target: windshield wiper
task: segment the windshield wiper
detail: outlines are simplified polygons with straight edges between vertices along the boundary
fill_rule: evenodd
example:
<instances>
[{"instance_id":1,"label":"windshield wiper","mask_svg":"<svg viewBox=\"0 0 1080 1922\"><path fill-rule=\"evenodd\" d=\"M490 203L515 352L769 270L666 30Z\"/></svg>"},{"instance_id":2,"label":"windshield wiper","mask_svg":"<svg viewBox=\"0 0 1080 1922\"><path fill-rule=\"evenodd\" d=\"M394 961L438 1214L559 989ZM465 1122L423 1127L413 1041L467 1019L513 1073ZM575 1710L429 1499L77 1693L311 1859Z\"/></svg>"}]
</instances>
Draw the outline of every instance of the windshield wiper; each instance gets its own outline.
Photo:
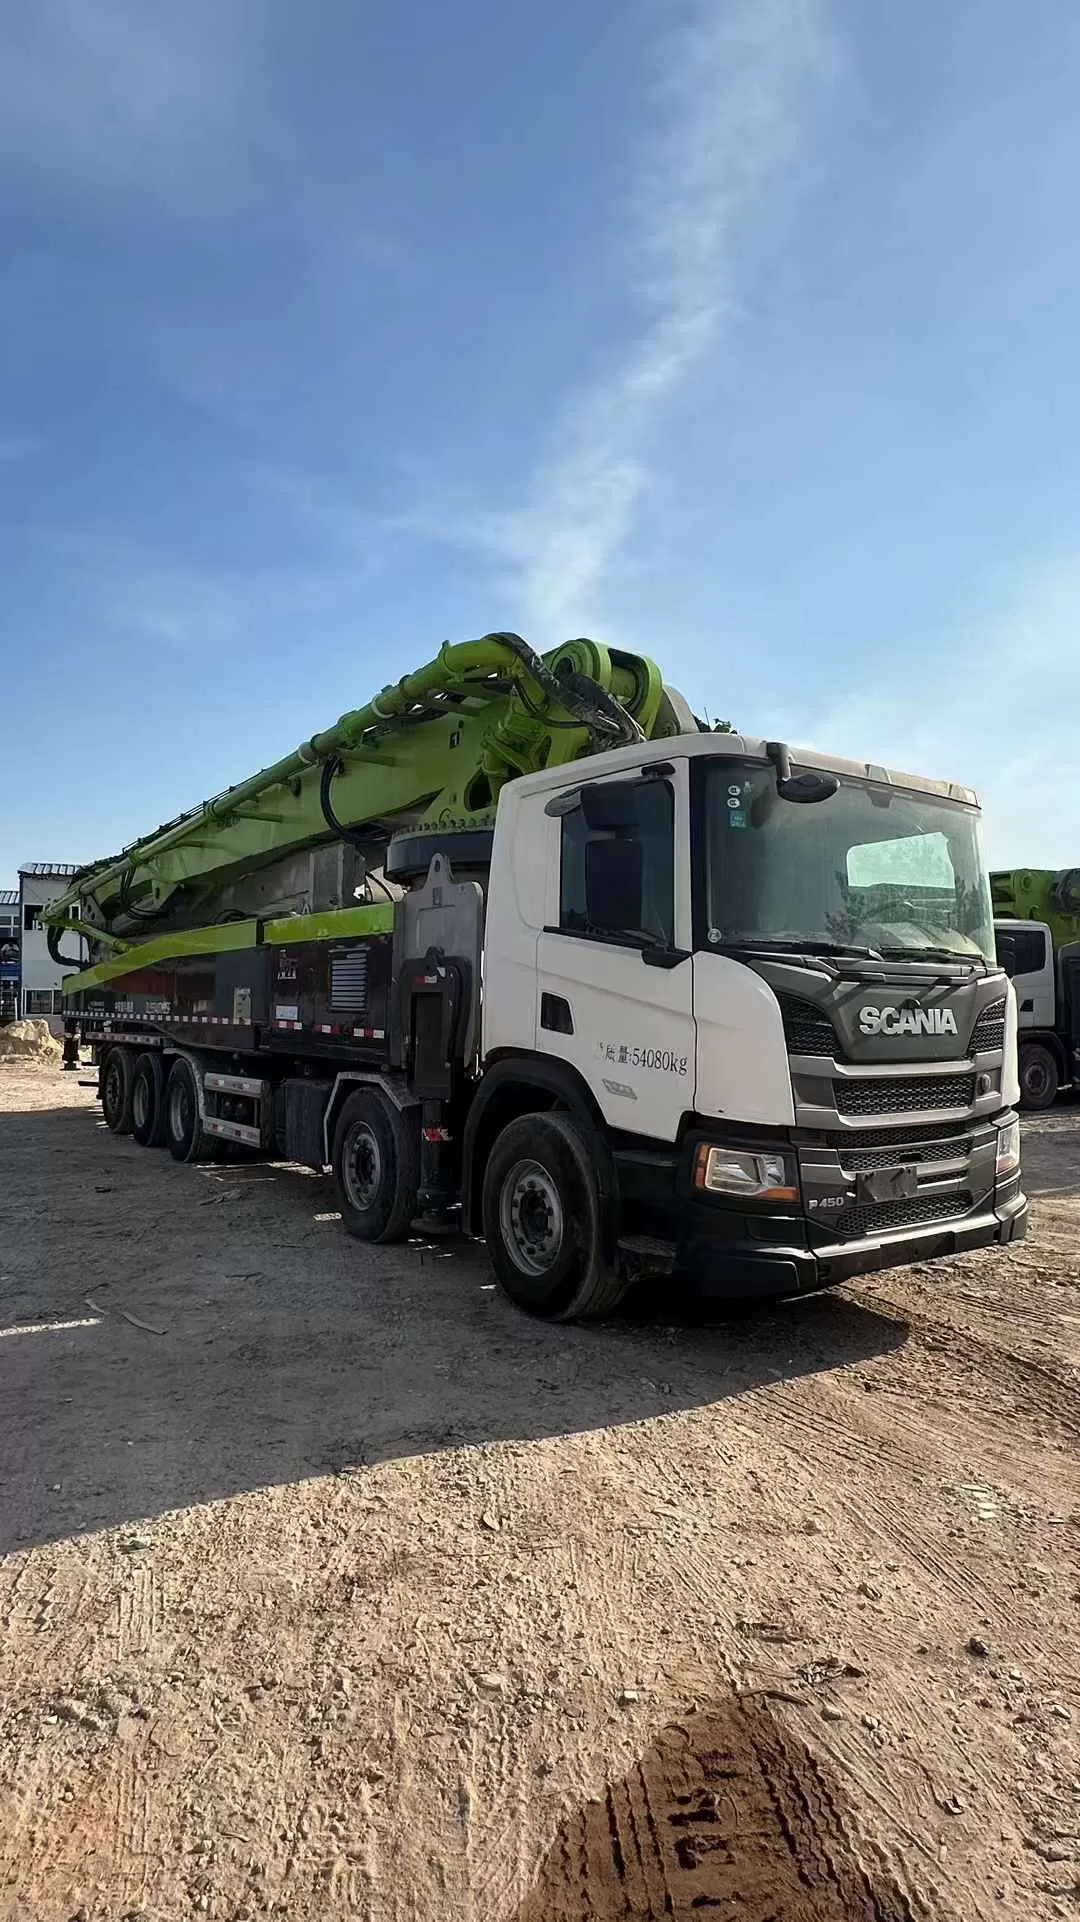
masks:
<instances>
[{"instance_id":1,"label":"windshield wiper","mask_svg":"<svg viewBox=\"0 0 1080 1922\"><path fill-rule=\"evenodd\" d=\"M876 947L864 944L825 941L825 942L814 941L801 943L804 952L834 955L853 955L880 961L884 958L882 951Z\"/></svg>"},{"instance_id":2,"label":"windshield wiper","mask_svg":"<svg viewBox=\"0 0 1080 1922\"><path fill-rule=\"evenodd\" d=\"M885 958L883 952L875 947L861 944L837 942L812 938L804 939L755 937L747 938L733 936L727 938L722 945L762 951L770 950L826 956L855 956L879 961Z\"/></svg>"},{"instance_id":3,"label":"windshield wiper","mask_svg":"<svg viewBox=\"0 0 1080 1922\"><path fill-rule=\"evenodd\" d=\"M882 949L883 956L890 958L902 958L906 960L917 961L921 959L946 960L952 963L986 971L987 965L984 957L977 953L966 953L940 945L910 946L889 945Z\"/></svg>"}]
</instances>

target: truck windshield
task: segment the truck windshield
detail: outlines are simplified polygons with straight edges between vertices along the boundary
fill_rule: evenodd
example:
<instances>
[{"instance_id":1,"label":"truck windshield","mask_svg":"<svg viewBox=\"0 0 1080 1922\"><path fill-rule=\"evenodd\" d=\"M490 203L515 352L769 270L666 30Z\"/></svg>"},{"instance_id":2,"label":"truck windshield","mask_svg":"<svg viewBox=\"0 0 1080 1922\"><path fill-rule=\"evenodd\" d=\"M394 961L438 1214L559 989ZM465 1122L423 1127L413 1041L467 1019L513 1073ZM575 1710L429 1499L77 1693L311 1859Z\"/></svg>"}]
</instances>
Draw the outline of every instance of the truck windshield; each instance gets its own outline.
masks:
<instances>
[{"instance_id":1,"label":"truck windshield","mask_svg":"<svg viewBox=\"0 0 1080 1922\"><path fill-rule=\"evenodd\" d=\"M709 763L705 785L705 938L714 945L773 945L831 952L870 951L882 956L996 963L989 881L982 862L978 815L971 807L878 784L843 778L836 794L824 801L803 806L780 798L773 769L731 760Z\"/></svg>"}]
</instances>

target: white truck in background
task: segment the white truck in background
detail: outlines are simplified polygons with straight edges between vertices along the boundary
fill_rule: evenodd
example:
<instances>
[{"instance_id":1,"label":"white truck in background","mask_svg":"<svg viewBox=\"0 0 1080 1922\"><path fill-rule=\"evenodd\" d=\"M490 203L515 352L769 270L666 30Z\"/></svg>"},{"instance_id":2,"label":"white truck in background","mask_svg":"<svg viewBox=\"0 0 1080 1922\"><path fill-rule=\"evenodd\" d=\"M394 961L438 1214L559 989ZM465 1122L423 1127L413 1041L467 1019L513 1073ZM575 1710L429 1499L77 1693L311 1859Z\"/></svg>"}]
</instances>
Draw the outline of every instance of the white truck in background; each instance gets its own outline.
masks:
<instances>
[{"instance_id":1,"label":"white truck in background","mask_svg":"<svg viewBox=\"0 0 1080 1922\"><path fill-rule=\"evenodd\" d=\"M1080 870L1016 869L991 873L997 952L1012 976L1018 1007L1020 1106L1035 1111L1051 1108L1060 1092L1075 1085L1080 1075Z\"/></svg>"}]
</instances>

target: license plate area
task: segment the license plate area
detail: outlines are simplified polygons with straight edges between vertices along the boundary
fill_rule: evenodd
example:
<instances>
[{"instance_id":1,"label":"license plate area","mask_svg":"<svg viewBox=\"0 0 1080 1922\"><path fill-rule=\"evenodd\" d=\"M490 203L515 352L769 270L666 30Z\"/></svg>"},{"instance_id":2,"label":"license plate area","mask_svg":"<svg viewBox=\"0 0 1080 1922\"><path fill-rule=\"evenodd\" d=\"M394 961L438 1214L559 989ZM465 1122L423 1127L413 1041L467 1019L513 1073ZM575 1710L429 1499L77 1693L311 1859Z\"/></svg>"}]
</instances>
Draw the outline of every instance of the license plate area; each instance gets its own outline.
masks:
<instances>
[{"instance_id":1,"label":"license plate area","mask_svg":"<svg viewBox=\"0 0 1080 1922\"><path fill-rule=\"evenodd\" d=\"M888 1201L914 1199L918 1191L918 1172L916 1166L901 1166L893 1168L881 1169L859 1174L856 1178L856 1205L870 1205Z\"/></svg>"}]
</instances>

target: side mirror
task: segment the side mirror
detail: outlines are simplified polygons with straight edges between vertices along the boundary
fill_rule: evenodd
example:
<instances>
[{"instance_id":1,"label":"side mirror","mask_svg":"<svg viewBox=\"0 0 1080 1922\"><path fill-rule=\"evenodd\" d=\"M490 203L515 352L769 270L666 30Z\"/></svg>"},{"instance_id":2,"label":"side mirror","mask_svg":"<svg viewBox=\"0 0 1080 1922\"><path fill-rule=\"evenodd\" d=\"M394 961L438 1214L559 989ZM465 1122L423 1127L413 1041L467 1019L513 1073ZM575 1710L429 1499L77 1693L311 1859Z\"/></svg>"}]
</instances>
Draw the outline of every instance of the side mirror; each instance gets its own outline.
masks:
<instances>
[{"instance_id":1,"label":"side mirror","mask_svg":"<svg viewBox=\"0 0 1080 1922\"><path fill-rule=\"evenodd\" d=\"M776 789L782 799L796 804L815 804L831 798L838 790L840 784L838 778L832 774L809 771L796 775L792 774L790 751L784 742L766 742L766 755L776 771Z\"/></svg>"},{"instance_id":2,"label":"side mirror","mask_svg":"<svg viewBox=\"0 0 1080 1922\"><path fill-rule=\"evenodd\" d=\"M640 927L642 918L643 874L643 848L638 840L611 840L587 843L584 852L585 911L589 927L600 932L616 932Z\"/></svg>"},{"instance_id":3,"label":"side mirror","mask_svg":"<svg viewBox=\"0 0 1080 1922\"><path fill-rule=\"evenodd\" d=\"M838 791L839 781L834 775L812 772L806 772L778 782L778 792L783 800L800 804L815 804L832 797Z\"/></svg>"},{"instance_id":4,"label":"side mirror","mask_svg":"<svg viewBox=\"0 0 1080 1922\"><path fill-rule=\"evenodd\" d=\"M1016 954L1015 945L1009 938L997 941L997 956L999 963L1006 975L1011 980L1016 974Z\"/></svg>"},{"instance_id":5,"label":"side mirror","mask_svg":"<svg viewBox=\"0 0 1080 1922\"><path fill-rule=\"evenodd\" d=\"M641 782L637 781L591 782L580 787L579 802L585 826L591 830L630 834L637 826Z\"/></svg>"}]
</instances>

